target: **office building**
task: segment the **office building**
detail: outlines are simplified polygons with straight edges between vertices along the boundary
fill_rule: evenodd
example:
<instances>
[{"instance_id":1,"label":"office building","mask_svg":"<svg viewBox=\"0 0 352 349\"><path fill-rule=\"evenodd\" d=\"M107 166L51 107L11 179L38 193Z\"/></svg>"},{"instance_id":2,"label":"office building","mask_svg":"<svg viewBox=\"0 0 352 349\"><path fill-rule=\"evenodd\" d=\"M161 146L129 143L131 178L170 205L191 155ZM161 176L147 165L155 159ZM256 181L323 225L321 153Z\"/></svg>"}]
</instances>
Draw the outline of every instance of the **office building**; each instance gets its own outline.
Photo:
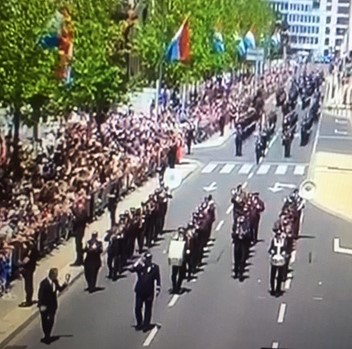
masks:
<instances>
[{"instance_id":1,"label":"office building","mask_svg":"<svg viewBox=\"0 0 352 349\"><path fill-rule=\"evenodd\" d=\"M302 51L310 52L315 55L327 55L330 53L340 53L344 35L349 27L351 7L350 0L269 0L273 9L280 12L285 15L290 26L290 46L292 50L297 52ZM349 40L352 44L352 35Z\"/></svg>"}]
</instances>

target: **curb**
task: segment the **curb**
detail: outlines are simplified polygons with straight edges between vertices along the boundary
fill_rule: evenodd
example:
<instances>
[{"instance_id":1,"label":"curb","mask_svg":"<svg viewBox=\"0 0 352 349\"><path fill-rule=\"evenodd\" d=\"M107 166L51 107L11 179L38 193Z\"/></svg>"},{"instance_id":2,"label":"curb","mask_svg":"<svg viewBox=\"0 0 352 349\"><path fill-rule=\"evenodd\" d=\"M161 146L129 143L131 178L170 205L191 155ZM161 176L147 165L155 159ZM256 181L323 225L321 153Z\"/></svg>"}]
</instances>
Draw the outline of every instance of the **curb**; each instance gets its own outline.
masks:
<instances>
[{"instance_id":1,"label":"curb","mask_svg":"<svg viewBox=\"0 0 352 349\"><path fill-rule=\"evenodd\" d=\"M340 219L352 224L352 216L351 218L344 215L340 213L326 207L319 203L313 199L309 202L317 208Z\"/></svg>"},{"instance_id":2,"label":"curb","mask_svg":"<svg viewBox=\"0 0 352 349\"><path fill-rule=\"evenodd\" d=\"M0 343L0 349L3 349L7 345L27 327L30 325L39 314L39 309L36 307L26 320L20 324L3 339ZM185 160L191 164L196 165L193 170L188 172L185 177L183 177L182 181L180 186L171 191L171 194L178 190L185 181L200 167L201 163L200 161L191 159L187 159ZM73 276L68 285L58 296L58 299L67 292L72 286L84 273L84 269L82 267L75 276ZM103 251L102 256L105 256L107 252L107 246ZM178 165L182 167L182 163ZM67 268L66 265L63 269Z\"/></svg>"}]
</instances>

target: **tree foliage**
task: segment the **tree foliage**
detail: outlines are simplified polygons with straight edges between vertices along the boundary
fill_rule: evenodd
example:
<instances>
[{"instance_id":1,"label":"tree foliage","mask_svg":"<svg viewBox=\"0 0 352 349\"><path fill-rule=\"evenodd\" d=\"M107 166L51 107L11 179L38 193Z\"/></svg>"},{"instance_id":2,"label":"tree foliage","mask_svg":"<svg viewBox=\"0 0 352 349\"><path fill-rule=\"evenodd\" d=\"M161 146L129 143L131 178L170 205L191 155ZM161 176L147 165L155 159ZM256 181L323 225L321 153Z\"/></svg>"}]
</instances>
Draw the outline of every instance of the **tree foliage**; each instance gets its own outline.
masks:
<instances>
[{"instance_id":1,"label":"tree foliage","mask_svg":"<svg viewBox=\"0 0 352 349\"><path fill-rule=\"evenodd\" d=\"M134 43L142 59L143 65L142 71L146 74L148 80L155 80L158 76L158 66L161 61L167 46L187 15L190 14L191 43L192 61L188 64L164 64L164 78L171 84L178 82L187 82L201 79L205 76L232 68L237 63L237 55L235 51L234 33L245 35L248 30L252 28L259 40L260 34L268 32L272 16L272 12L266 2L255 0L160 0L155 2L155 7L149 11L149 18L145 26L140 26L138 34ZM216 54L213 50L213 36L215 30L219 30L223 35L226 49L224 54Z\"/></svg>"}]
</instances>

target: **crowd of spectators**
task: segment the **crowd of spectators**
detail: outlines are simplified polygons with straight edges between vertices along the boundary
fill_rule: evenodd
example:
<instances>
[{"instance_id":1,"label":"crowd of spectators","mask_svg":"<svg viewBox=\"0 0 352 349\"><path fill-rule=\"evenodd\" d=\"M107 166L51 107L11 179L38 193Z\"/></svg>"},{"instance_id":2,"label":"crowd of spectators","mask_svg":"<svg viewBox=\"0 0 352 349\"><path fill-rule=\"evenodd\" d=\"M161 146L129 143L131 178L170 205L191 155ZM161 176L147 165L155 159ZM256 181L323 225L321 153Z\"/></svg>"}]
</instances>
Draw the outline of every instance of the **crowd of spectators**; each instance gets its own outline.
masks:
<instances>
[{"instance_id":1,"label":"crowd of spectators","mask_svg":"<svg viewBox=\"0 0 352 349\"><path fill-rule=\"evenodd\" d=\"M203 128L208 136L218 130L217 126L219 115L226 112L226 101L231 91L238 91L240 85L245 85L243 93L236 92L236 96L243 98L249 95L249 88L254 82L249 79L245 81L235 80L225 83L217 81L206 85L202 92L191 96L191 103L182 117L175 117L175 96L170 95L162 100L162 113L137 114L130 110L124 113L118 112L111 112L106 122L98 128L93 118L86 113L76 111L72 113L65 124L58 129L49 133L46 142L42 142L34 149L33 145L20 144L20 156L21 180L15 181L10 160L13 150L13 142L11 132L5 135L0 133L0 291L8 288L11 275L16 268L18 245L23 250L28 242L37 242L40 234L42 245L49 227L53 222L67 219L73 216L74 208L85 207L87 200L91 193L114 181L130 189L140 185L152 174L170 164L170 151L182 149L185 135L185 130L190 127ZM266 86L275 83L280 71L267 74L261 82Z\"/></svg>"}]
</instances>

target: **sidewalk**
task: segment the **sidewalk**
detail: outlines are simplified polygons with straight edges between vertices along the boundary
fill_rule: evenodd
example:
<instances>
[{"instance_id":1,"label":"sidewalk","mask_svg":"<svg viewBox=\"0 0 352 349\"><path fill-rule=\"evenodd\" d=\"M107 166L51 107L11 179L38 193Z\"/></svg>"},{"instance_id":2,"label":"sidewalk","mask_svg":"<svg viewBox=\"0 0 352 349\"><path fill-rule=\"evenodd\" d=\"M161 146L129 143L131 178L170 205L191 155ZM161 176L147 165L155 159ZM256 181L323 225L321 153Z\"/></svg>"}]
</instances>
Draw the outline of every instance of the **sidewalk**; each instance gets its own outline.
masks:
<instances>
[{"instance_id":1,"label":"sidewalk","mask_svg":"<svg viewBox=\"0 0 352 349\"><path fill-rule=\"evenodd\" d=\"M13 284L11 292L0 299L0 349L4 346L34 319L38 315L38 310L36 306L29 308L19 308L18 306L24 299L23 281L17 279ZM75 255L74 240L71 239L40 261L35 273L34 282L35 287L34 296L36 300L37 288L41 280L47 276L48 270L52 267L58 267L61 281L66 273L71 273L70 287L83 273L83 268L69 267L74 260ZM133 207L138 207L158 186L158 182L157 178L152 178L144 185L126 197L123 201L118 204L117 210L117 214ZM93 231L98 231L101 240L111 224L107 210L100 219L88 226L85 237L89 239ZM198 163L193 160L187 159L175 168L181 172L183 182L198 167ZM104 243L105 250L108 243Z\"/></svg>"},{"instance_id":2,"label":"sidewalk","mask_svg":"<svg viewBox=\"0 0 352 349\"><path fill-rule=\"evenodd\" d=\"M321 209L337 216L342 219L352 222L352 155L343 154L328 152L317 152L314 156L313 160L311 164L311 169L309 179L315 183L316 189L312 203Z\"/></svg>"}]
</instances>

